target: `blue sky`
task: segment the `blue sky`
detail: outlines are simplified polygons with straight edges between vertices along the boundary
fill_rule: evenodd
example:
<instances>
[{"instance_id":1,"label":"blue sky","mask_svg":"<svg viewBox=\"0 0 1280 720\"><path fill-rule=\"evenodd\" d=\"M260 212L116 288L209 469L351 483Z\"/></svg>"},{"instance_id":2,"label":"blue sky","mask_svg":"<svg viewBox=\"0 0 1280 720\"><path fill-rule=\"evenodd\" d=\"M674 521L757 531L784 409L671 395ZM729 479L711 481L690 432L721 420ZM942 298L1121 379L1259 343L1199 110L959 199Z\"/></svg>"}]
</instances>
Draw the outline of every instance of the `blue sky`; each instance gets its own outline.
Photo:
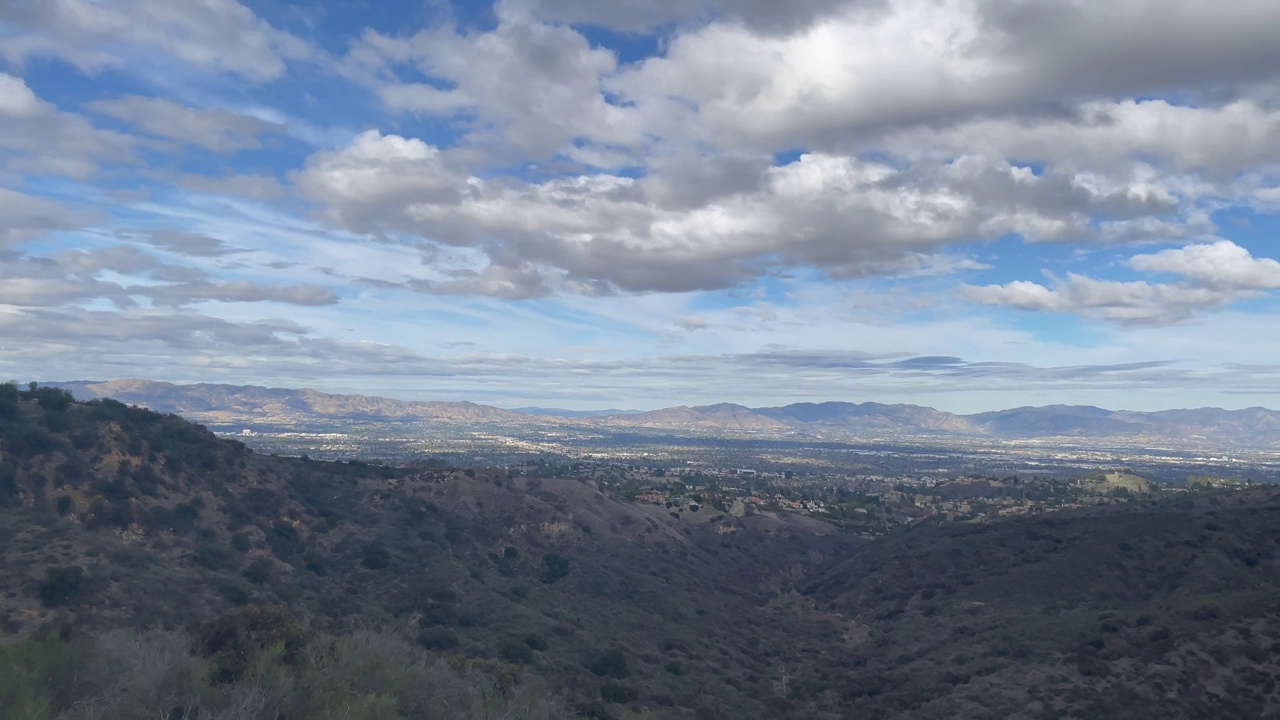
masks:
<instances>
[{"instance_id":1,"label":"blue sky","mask_svg":"<svg viewBox=\"0 0 1280 720\"><path fill-rule=\"evenodd\" d=\"M1280 404L1280 244L1280 6L1271 1L1103 0L645 0L542 0L282 3L265 0L14 0L0 5L0 376L26 381L130 377L279 385L410 398L467 399L507 406L650 407L730 401L753 405L822 400L908 402L967 412L1031 404L1078 403L1137 409Z\"/></svg>"}]
</instances>

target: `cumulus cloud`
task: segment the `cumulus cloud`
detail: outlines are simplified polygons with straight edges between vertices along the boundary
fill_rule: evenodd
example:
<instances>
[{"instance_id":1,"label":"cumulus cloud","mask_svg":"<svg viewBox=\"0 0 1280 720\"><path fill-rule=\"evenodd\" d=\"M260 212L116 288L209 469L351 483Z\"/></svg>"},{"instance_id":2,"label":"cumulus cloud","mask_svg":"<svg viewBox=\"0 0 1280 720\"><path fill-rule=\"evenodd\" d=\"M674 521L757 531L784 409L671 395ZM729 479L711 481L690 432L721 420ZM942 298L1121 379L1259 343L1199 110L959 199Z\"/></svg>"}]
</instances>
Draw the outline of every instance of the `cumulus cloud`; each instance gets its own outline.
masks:
<instances>
[{"instance_id":1,"label":"cumulus cloud","mask_svg":"<svg viewBox=\"0 0 1280 720\"><path fill-rule=\"evenodd\" d=\"M1048 285L1027 281L977 287L965 286L961 293L969 300L990 305L1000 305L1022 310L1084 315L1129 324L1168 324L1185 320L1207 310L1226 306L1244 298L1255 297L1262 291L1280 289L1280 262L1267 258L1255 258L1245 249L1229 241L1222 240L1212 243L1200 243L1132 257L1126 262L1132 269L1150 273L1165 273L1180 276L1183 281L1170 283L1153 283L1146 281L1106 281L1072 273L1063 278L1052 277Z\"/></svg>"},{"instance_id":2,"label":"cumulus cloud","mask_svg":"<svg viewBox=\"0 0 1280 720\"><path fill-rule=\"evenodd\" d=\"M513 151L536 159L571 151L574 138L586 137L605 142L633 142L642 138L636 129L628 127L626 111L606 101L602 94L601 79L616 69L616 58L612 51L591 45L583 35L563 25L540 22L508 4L498 4L498 27L488 32L463 34L449 28L431 28L408 37L391 37L369 30L353 48L346 61L347 73L371 83L389 109L449 117L474 118L474 129L466 142L499 155Z\"/></svg>"},{"instance_id":3,"label":"cumulus cloud","mask_svg":"<svg viewBox=\"0 0 1280 720\"><path fill-rule=\"evenodd\" d=\"M368 131L343 150L316 153L296 179L297 186L333 222L356 232L409 235L426 241L481 249L503 269L529 262L567 280L605 282L626 291L679 291L726 288L778 267L815 266L838 278L949 273L984 267L975 261L941 252L952 245L1018 234L1032 240L1085 241L1103 233L1114 243L1148 238L1151 228L1132 219L1179 219L1177 199L1158 190L1084 182L1074 175L1032 172L1001 161L967 157L944 163L904 167L838 155L808 154L782 167L742 163L754 177L733 177L714 167L702 175L710 187L701 203L689 203L681 189L683 163L674 163L674 174L661 173L638 179L601 173L550 179L540 183L510 179L483 179L466 172L449 153L419 140ZM507 285L468 283L477 292Z\"/></svg>"},{"instance_id":4,"label":"cumulus cloud","mask_svg":"<svg viewBox=\"0 0 1280 720\"><path fill-rule=\"evenodd\" d=\"M1128 264L1136 270L1152 273L1168 273L1182 276L1204 287L1225 291L1280 290L1280 262L1270 258L1256 258L1246 249L1228 240L1214 242L1164 250L1154 254L1139 255L1130 259Z\"/></svg>"},{"instance_id":5,"label":"cumulus cloud","mask_svg":"<svg viewBox=\"0 0 1280 720\"><path fill-rule=\"evenodd\" d=\"M390 109L460 120L472 131L453 147L371 129L347 147L315 154L296 177L298 187L331 222L345 229L405 241L476 249L489 256L490 268L448 288L516 297L571 288L656 292L723 289L787 267L815 267L838 279L964 272L983 267L956 247L1011 236L1030 242L1114 244L1190 239L1217 232L1209 213L1224 203L1265 199L1280 145L1280 114L1262 100L1238 97L1205 106L1100 95L1155 92L1170 84L1189 92L1276 75L1268 27L1280 23L1280 9L1252 0L1213 12L1196 3L1142 0L1117 7L1084 0L1051 11L1022 0L813 1L784 9L748 1L589 4L571 0L504 0L495 6L496 28L465 32L440 26L402 37L366 31L343 62L346 73L376 90ZM679 22L657 56L623 65L610 50L589 44L574 22L632 29ZM495 158L539 161L554 155L579 164L569 168L494 173ZM1059 22L1076 42L1126 69L1108 74L1051 36ZM797 160L779 163L776 153L807 149ZM1166 37L1186 38L1186 46L1173 54ZM1170 65L1196 64L1196 72L1170 73ZM1257 173L1253 191L1239 184L1250 171Z\"/></svg>"},{"instance_id":6,"label":"cumulus cloud","mask_svg":"<svg viewBox=\"0 0 1280 720\"><path fill-rule=\"evenodd\" d=\"M610 81L610 88L656 114L683 105L700 136L708 141L762 148L839 146L886 127L910 125L947 125L969 118L1005 114L1036 115L1050 107L1103 95L1200 88L1275 75L1280 56L1270 33L1280 21L1280 8L1264 0L1248 0L1219 7L1188 0L1175 2L1082 0L1070 3L1044 3L1025 0L893 0L871 11L855 6L781 38L761 34L744 25L721 22L675 36L664 56L646 60Z\"/></svg>"}]
</instances>

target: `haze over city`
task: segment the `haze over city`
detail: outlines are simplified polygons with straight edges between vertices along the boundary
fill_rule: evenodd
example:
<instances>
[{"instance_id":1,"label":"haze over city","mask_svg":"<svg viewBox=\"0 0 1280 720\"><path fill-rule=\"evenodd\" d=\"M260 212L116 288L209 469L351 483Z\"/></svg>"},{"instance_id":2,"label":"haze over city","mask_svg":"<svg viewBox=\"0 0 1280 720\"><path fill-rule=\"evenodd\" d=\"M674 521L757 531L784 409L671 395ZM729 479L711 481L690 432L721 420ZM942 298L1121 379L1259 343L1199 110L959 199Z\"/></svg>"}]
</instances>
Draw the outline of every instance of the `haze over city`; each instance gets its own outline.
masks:
<instances>
[{"instance_id":1,"label":"haze over city","mask_svg":"<svg viewBox=\"0 0 1280 720\"><path fill-rule=\"evenodd\" d=\"M302 387L412 399L471 400L507 407L638 408L731 401L754 406L825 400L908 402L960 413L1056 402L1133 409L1276 406L1280 390L1277 219L1280 203L1280 4L1270 1L808 0L794 4L733 0L315 3L57 0L0 5L0 378L45 381L124 378Z\"/></svg>"}]
</instances>

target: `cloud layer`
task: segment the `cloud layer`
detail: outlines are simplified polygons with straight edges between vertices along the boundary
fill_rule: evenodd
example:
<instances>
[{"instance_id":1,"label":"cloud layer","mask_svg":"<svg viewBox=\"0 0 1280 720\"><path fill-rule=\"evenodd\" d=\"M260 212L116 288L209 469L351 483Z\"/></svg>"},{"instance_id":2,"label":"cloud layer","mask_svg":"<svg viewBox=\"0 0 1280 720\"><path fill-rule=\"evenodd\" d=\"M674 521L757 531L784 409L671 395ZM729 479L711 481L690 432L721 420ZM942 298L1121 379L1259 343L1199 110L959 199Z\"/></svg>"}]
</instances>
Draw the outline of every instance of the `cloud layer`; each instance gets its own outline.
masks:
<instances>
[{"instance_id":1,"label":"cloud layer","mask_svg":"<svg viewBox=\"0 0 1280 720\"><path fill-rule=\"evenodd\" d=\"M824 386L849 393L970 394L977 405L1038 387L1057 395L1146 388L1164 399L1198 386L1206 399L1275 389L1272 371L1224 367L1222 348L1233 345L1238 366L1269 367L1256 331L1276 319L1280 269L1274 248L1280 192L1280 4L1259 0L1212 4L1191 0L648 0L498 0L491 4L389 4L385 11L318 3L278 7L227 0L53 0L0 3L0 330L0 373L94 374L76 358L188 377L207 372L362 384L387 376L516 397L522 387L583 402L636 387L713 395L749 385L757 400L821 398ZM1194 333L1211 321L1216 329L1206 345Z\"/></svg>"}]
</instances>

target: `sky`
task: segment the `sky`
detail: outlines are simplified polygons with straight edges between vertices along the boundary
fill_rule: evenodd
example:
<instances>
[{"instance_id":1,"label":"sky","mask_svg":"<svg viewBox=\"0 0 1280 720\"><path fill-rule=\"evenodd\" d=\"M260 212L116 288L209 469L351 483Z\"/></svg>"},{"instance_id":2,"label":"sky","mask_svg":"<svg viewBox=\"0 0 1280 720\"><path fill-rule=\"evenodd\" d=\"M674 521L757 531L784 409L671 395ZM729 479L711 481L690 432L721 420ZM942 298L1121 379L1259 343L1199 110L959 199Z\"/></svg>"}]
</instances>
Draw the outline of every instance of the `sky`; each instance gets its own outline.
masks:
<instances>
[{"instance_id":1,"label":"sky","mask_svg":"<svg viewBox=\"0 0 1280 720\"><path fill-rule=\"evenodd\" d=\"M914 403L959 412L1059 403L1131 409L1280 406L1280 2L1264 0L572 0L275 2L271 0L0 0L0 377L22 381L125 378L301 387L414 399L469 400L509 407L645 408L730 401L754 406L830 400Z\"/></svg>"}]
</instances>

